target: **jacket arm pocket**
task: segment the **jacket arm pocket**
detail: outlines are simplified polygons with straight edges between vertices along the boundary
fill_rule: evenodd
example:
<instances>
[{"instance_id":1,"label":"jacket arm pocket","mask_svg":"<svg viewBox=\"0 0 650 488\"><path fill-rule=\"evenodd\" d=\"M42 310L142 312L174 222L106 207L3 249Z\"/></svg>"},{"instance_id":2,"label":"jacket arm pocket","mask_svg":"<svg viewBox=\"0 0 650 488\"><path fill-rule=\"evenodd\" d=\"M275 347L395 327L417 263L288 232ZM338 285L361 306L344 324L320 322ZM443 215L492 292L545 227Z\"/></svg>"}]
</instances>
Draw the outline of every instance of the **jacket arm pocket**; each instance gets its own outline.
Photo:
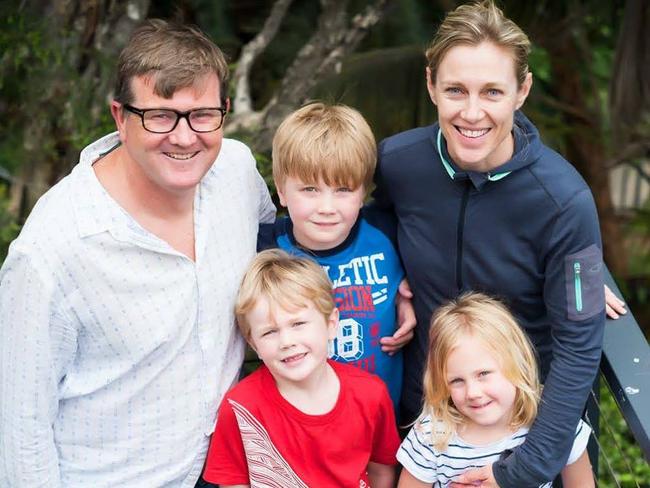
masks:
<instances>
[{"instance_id":1,"label":"jacket arm pocket","mask_svg":"<svg viewBox=\"0 0 650 488\"><path fill-rule=\"evenodd\" d=\"M592 317L604 309L604 289L602 252L596 245L592 244L586 248L565 257L565 275L567 302L567 318L574 321L582 321Z\"/></svg>"}]
</instances>

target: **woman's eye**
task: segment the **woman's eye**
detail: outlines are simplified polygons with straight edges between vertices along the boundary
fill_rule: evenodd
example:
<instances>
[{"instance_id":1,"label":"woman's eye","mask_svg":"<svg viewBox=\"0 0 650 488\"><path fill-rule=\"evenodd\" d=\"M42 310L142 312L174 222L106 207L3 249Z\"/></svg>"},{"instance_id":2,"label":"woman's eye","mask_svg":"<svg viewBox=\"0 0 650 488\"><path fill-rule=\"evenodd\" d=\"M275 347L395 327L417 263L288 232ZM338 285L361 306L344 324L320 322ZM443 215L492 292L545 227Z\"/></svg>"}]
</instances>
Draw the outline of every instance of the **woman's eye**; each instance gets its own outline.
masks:
<instances>
[{"instance_id":1,"label":"woman's eye","mask_svg":"<svg viewBox=\"0 0 650 488\"><path fill-rule=\"evenodd\" d=\"M453 95L457 95L462 93L462 91L460 88L456 87L448 87L445 91L449 94Z\"/></svg>"},{"instance_id":2,"label":"woman's eye","mask_svg":"<svg viewBox=\"0 0 650 488\"><path fill-rule=\"evenodd\" d=\"M495 89L488 89L487 92L488 96L493 97L497 97L501 95L502 94L501 90Z\"/></svg>"}]
</instances>

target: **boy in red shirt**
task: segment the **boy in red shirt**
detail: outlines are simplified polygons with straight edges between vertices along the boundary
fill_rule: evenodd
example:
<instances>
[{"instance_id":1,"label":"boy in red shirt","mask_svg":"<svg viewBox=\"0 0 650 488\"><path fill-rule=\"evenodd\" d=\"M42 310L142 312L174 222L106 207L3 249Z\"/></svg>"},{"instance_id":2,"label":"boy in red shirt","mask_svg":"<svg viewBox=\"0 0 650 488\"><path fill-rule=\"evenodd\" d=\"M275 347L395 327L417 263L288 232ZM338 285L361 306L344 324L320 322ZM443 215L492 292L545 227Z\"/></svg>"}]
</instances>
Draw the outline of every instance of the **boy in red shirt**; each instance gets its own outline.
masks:
<instances>
[{"instance_id":1,"label":"boy in red shirt","mask_svg":"<svg viewBox=\"0 0 650 488\"><path fill-rule=\"evenodd\" d=\"M242 333L264 364L230 391L221 404L205 467L204 479L221 486L290 488L295 487L356 487L389 488L395 483L395 455L399 444L392 404L384 383L377 377L353 367L328 360L328 341L336 336L339 316L331 294L331 284L321 267L310 259L291 256L277 249L259 253L244 277L237 301L236 318Z\"/></svg>"}]
</instances>

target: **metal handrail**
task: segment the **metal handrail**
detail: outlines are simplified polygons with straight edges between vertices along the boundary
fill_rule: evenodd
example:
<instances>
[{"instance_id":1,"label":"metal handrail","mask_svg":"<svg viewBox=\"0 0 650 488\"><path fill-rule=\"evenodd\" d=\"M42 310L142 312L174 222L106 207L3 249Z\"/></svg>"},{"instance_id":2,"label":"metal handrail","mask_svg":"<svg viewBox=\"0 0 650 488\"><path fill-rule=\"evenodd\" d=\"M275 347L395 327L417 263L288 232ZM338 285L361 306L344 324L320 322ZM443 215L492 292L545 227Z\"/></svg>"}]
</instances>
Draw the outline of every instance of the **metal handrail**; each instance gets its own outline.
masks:
<instances>
[{"instance_id":1,"label":"metal handrail","mask_svg":"<svg viewBox=\"0 0 650 488\"><path fill-rule=\"evenodd\" d=\"M616 320L607 320L605 327L602 358L600 369L632 434L643 452L646 460L650 462L650 347L632 313L628 313ZM622 296L610 273L606 271L605 282L618 296Z\"/></svg>"}]
</instances>

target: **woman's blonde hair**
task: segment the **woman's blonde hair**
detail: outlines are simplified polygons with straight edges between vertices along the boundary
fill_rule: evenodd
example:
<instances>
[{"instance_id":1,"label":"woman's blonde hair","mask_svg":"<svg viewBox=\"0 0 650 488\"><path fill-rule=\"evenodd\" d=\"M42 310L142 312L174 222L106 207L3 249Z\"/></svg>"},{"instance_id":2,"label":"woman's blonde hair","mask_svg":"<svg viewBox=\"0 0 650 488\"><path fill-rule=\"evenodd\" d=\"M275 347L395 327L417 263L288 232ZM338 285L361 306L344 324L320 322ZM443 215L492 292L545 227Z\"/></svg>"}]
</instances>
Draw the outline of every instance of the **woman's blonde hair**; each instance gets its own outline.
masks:
<instances>
[{"instance_id":1,"label":"woman's blonde hair","mask_svg":"<svg viewBox=\"0 0 650 488\"><path fill-rule=\"evenodd\" d=\"M481 340L486 348L491 351L499 364L503 375L514 385L516 392L510 424L512 429L530 425L536 416L540 393L536 356L528 338L507 308L499 301L481 293L469 292L439 308L433 316L429 336L429 348L423 383L424 389L424 406L422 417L430 414L432 421L432 442L439 451L445 450L451 437L465 420L464 416L457 410L452 401L447 379L447 362L450 355L468 335Z\"/></svg>"},{"instance_id":2,"label":"woman's blonde hair","mask_svg":"<svg viewBox=\"0 0 650 488\"><path fill-rule=\"evenodd\" d=\"M485 42L491 42L500 47L506 49L512 53L515 66L515 73L519 88L523 84L528 73L528 56L530 52L530 42L526 34L512 20L508 19L492 0L486 0L478 2L462 5L449 12L439 27L426 53L428 66L431 71L431 80L435 84L437 70L444 57L450 49L459 45L466 45L475 46Z\"/></svg>"},{"instance_id":3,"label":"woman's blonde hair","mask_svg":"<svg viewBox=\"0 0 650 488\"><path fill-rule=\"evenodd\" d=\"M254 259L244 276L238 294L235 307L236 320L242 334L249 341L251 326L247 316L261 297L266 298L271 306L278 306L286 310L293 310L300 307L307 306L310 302L327 319L331 314L335 307L332 291L332 285L324 270L313 259L291 255L281 250L275 249L260 252Z\"/></svg>"},{"instance_id":4,"label":"woman's blonde hair","mask_svg":"<svg viewBox=\"0 0 650 488\"><path fill-rule=\"evenodd\" d=\"M370 127L364 118L357 110L345 105L330 105L319 102L315 102L304 106L291 114L278 127L272 143L273 176L277 186L281 190L287 177L295 177L308 184L317 183L320 177L329 186L348 186L354 190L362 185L367 192L371 185L376 163L376 142Z\"/></svg>"}]
</instances>

